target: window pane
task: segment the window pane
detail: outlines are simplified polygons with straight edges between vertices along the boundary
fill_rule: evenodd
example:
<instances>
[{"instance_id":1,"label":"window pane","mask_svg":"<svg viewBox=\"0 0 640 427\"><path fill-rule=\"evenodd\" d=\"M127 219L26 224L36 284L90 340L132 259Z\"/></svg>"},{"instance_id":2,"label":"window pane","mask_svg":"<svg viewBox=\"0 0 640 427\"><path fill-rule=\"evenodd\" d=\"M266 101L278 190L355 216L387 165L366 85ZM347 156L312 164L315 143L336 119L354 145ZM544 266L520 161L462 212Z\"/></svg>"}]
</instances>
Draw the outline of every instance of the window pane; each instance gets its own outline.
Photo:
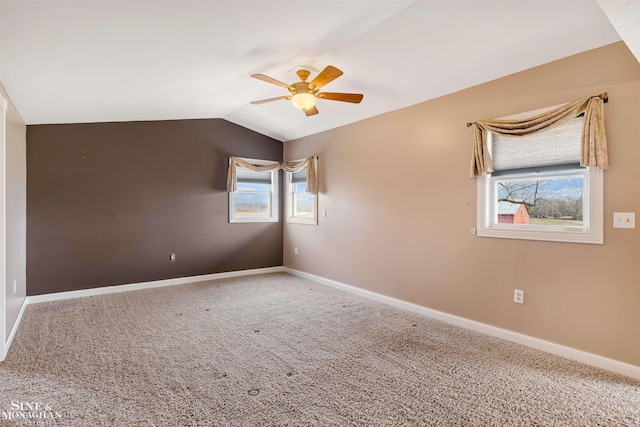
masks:
<instances>
[{"instance_id":1,"label":"window pane","mask_svg":"<svg viewBox=\"0 0 640 427\"><path fill-rule=\"evenodd\" d=\"M496 180L496 214L493 220L500 224L527 224L569 226L583 226L583 175L574 177L568 177L529 179L517 178Z\"/></svg>"},{"instance_id":2,"label":"window pane","mask_svg":"<svg viewBox=\"0 0 640 427\"><path fill-rule=\"evenodd\" d=\"M310 193L303 192L301 193L294 193L293 202L293 216L296 217L313 218L314 212L315 196Z\"/></svg>"},{"instance_id":3,"label":"window pane","mask_svg":"<svg viewBox=\"0 0 640 427\"><path fill-rule=\"evenodd\" d=\"M269 192L270 190L270 184L264 183L239 182L237 182L237 191L248 191L265 192Z\"/></svg>"},{"instance_id":4,"label":"window pane","mask_svg":"<svg viewBox=\"0 0 640 427\"><path fill-rule=\"evenodd\" d=\"M307 185L306 181L304 182L299 182L294 184L295 186L295 191L298 192L306 192L307 190Z\"/></svg>"},{"instance_id":5,"label":"window pane","mask_svg":"<svg viewBox=\"0 0 640 427\"><path fill-rule=\"evenodd\" d=\"M255 194L236 192L234 200L235 201L234 208L236 216L240 217L263 216L270 216L270 194Z\"/></svg>"}]
</instances>

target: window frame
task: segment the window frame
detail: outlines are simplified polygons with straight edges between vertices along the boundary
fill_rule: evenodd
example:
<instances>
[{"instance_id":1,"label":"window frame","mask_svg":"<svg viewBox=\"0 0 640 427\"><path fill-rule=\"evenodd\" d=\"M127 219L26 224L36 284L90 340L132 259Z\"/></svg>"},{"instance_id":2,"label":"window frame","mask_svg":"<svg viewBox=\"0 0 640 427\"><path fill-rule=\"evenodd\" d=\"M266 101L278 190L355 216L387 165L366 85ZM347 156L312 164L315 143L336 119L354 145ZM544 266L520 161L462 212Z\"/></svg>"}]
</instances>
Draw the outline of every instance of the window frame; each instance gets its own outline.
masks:
<instances>
[{"instance_id":1,"label":"window frame","mask_svg":"<svg viewBox=\"0 0 640 427\"><path fill-rule=\"evenodd\" d=\"M292 182L293 174L292 172L285 172L286 202L285 200L286 208L286 222L288 223L314 225L318 225L318 194L312 194L314 202L313 217L311 218L307 218L294 216L295 195L298 191L295 191L295 183ZM315 169L317 175L317 156L312 159L315 163ZM295 160L298 161L302 161L305 159Z\"/></svg>"},{"instance_id":2,"label":"window frame","mask_svg":"<svg viewBox=\"0 0 640 427\"><path fill-rule=\"evenodd\" d=\"M270 171L271 177L270 192L249 192L241 191L228 192L229 208L229 223L270 223L279 222L279 206L280 202L279 197L279 169ZM253 194L260 193L265 193L270 195L270 214L266 216L248 216L244 217L235 215L235 197L236 193L249 193ZM247 158L243 158L237 157L240 159L256 165L265 165L272 164L278 161ZM243 166L237 165L238 169Z\"/></svg>"},{"instance_id":3,"label":"window frame","mask_svg":"<svg viewBox=\"0 0 640 427\"><path fill-rule=\"evenodd\" d=\"M568 169L558 166L557 168L547 167L545 172L519 172L515 169L513 173L503 172L496 178L490 173L477 178L477 236L486 237L574 243L603 244L603 170L593 167ZM527 179L538 177L576 177L583 175L583 227L537 225L503 224L494 221L497 203L496 186L496 181L516 178ZM487 139L488 147L491 153L491 133L487 132Z\"/></svg>"}]
</instances>

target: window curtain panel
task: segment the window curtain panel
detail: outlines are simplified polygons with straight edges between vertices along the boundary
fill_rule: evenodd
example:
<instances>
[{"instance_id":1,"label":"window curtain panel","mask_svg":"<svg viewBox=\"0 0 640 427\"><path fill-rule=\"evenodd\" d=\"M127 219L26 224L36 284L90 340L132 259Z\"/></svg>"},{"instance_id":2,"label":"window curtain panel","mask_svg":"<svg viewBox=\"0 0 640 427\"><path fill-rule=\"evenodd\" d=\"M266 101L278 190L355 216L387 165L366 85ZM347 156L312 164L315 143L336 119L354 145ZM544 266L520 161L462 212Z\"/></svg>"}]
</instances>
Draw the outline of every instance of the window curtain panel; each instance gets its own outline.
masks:
<instances>
[{"instance_id":1,"label":"window curtain panel","mask_svg":"<svg viewBox=\"0 0 640 427\"><path fill-rule=\"evenodd\" d=\"M585 116L581 142L581 166L595 166L602 169L608 169L607 143L603 120L601 95L592 97L586 97L564 105L552 110L532 117L514 120L497 120L479 121L472 124L473 140L472 155L469 174L471 178L493 172L493 163L488 150L485 131L505 136L521 136L552 128L566 122L584 112Z\"/></svg>"},{"instance_id":2,"label":"window curtain panel","mask_svg":"<svg viewBox=\"0 0 640 427\"><path fill-rule=\"evenodd\" d=\"M288 172L296 172L307 166L307 191L313 194L317 194L318 190L317 175L315 165L314 156L312 156L300 161L293 161L280 163L276 162L265 165L258 165L252 164L242 159L235 157L231 157L230 159L227 177L227 192L233 192L237 190L237 165L241 166L257 172L270 172L274 170L282 169Z\"/></svg>"}]
</instances>

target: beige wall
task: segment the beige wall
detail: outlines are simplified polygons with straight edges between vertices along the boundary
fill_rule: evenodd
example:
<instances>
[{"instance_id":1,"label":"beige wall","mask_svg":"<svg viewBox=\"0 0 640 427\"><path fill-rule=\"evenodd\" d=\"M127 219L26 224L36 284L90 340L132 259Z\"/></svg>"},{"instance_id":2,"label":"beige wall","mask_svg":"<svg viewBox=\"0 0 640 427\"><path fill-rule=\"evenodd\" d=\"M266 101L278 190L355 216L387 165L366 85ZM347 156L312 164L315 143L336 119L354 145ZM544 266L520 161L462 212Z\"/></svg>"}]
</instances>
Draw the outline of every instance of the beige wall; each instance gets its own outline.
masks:
<instances>
[{"instance_id":1,"label":"beige wall","mask_svg":"<svg viewBox=\"0 0 640 427\"><path fill-rule=\"evenodd\" d=\"M6 293L6 336L8 337L15 323L26 294L26 126L24 121L9 98L4 88L0 82L0 93L8 102L8 109L6 117L6 149L5 154L6 162L5 185L6 205L5 209L6 229L6 289L2 291ZM16 293L13 292L13 285L16 280Z\"/></svg>"},{"instance_id":2,"label":"beige wall","mask_svg":"<svg viewBox=\"0 0 640 427\"><path fill-rule=\"evenodd\" d=\"M285 160L319 154L320 210L327 209L327 218L321 217L318 226L291 224L285 225L284 258L285 266L466 318L640 366L640 230L612 229L613 211L633 211L640 215L640 66L623 43L616 43L417 105L312 136L285 143ZM558 104L607 91L611 101L605 105L605 122L610 148L610 170L605 173L605 245L573 244L474 237L468 230L476 225L476 181L467 177L472 135L465 122L493 118ZM513 289L525 290L525 305L513 304ZM293 255L293 247L299 248L299 255Z\"/></svg>"}]
</instances>

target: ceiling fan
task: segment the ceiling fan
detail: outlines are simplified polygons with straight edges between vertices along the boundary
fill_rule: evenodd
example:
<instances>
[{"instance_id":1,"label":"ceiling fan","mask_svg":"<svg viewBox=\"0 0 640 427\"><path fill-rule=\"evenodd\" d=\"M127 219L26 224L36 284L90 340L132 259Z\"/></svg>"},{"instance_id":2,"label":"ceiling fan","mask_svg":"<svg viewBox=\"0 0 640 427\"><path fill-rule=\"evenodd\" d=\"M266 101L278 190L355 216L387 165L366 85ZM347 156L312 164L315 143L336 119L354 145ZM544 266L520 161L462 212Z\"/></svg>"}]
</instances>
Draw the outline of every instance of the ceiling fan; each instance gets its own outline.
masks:
<instances>
[{"instance_id":1,"label":"ceiling fan","mask_svg":"<svg viewBox=\"0 0 640 427\"><path fill-rule=\"evenodd\" d=\"M310 71L302 69L296 72L301 81L291 84L287 84L262 74L252 74L251 77L285 88L289 90L290 95L283 96L255 101L250 104L260 104L280 100L291 100L295 107L303 111L308 117L320 113L315 105L317 99L322 99L354 103L360 103L363 98L362 94L341 93L329 92L318 92L322 87L341 76L343 72L335 67L331 66L327 66L310 82L306 82L310 75Z\"/></svg>"}]
</instances>

